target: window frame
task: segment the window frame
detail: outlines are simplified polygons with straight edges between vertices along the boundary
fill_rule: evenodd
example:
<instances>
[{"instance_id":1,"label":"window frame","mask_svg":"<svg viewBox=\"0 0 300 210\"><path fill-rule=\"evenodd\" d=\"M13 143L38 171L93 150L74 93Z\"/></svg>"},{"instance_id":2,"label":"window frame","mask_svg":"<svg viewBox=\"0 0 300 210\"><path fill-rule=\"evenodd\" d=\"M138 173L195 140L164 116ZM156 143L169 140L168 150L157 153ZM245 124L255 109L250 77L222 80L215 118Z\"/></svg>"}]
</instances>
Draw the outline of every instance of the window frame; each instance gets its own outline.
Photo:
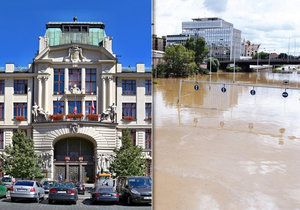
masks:
<instances>
[{"instance_id":1,"label":"window frame","mask_svg":"<svg viewBox=\"0 0 300 210\"><path fill-rule=\"evenodd\" d=\"M122 79L122 95L135 96L136 94L137 87L136 82L136 80L132 79Z\"/></svg>"},{"instance_id":2,"label":"window frame","mask_svg":"<svg viewBox=\"0 0 300 210\"><path fill-rule=\"evenodd\" d=\"M132 117L135 121L136 119L137 109L136 104L137 103L122 103L122 118L127 117ZM128 111L126 111L128 115L125 115L125 109L130 109L128 113ZM130 106L132 107L129 107Z\"/></svg>"},{"instance_id":3,"label":"window frame","mask_svg":"<svg viewBox=\"0 0 300 210\"><path fill-rule=\"evenodd\" d=\"M13 114L14 116L14 120L17 117L24 117L25 119L26 120L27 120L28 108L28 107L27 103L20 103L18 102L13 104L14 108L13 106L14 110ZM16 112L16 108L21 110L22 114L23 115L19 115L19 111L17 110ZM20 106L22 107L19 107ZM18 115L15 115L16 114Z\"/></svg>"},{"instance_id":4,"label":"window frame","mask_svg":"<svg viewBox=\"0 0 300 210\"><path fill-rule=\"evenodd\" d=\"M28 79L14 79L14 94L17 95L26 95L28 92ZM22 86L21 90L17 91L17 90L20 86L21 88ZM24 92L22 91L24 88ZM23 85L25 87L22 87Z\"/></svg>"},{"instance_id":5,"label":"window frame","mask_svg":"<svg viewBox=\"0 0 300 210\"><path fill-rule=\"evenodd\" d=\"M145 95L152 95L152 80L150 79L151 80L146 79L145 82Z\"/></svg>"},{"instance_id":6,"label":"window frame","mask_svg":"<svg viewBox=\"0 0 300 210\"><path fill-rule=\"evenodd\" d=\"M86 95L87 94L91 94L89 95L96 94L97 84L97 70L93 68L88 68L90 69L86 69L85 88ZM87 88L87 87L89 87L89 92Z\"/></svg>"},{"instance_id":7,"label":"window frame","mask_svg":"<svg viewBox=\"0 0 300 210\"><path fill-rule=\"evenodd\" d=\"M54 80L53 85L54 83L53 91L54 91L53 94L56 95L64 94L64 92L65 74L64 69L54 69ZM58 77L58 82L55 78L56 74ZM55 89L57 89L57 90L56 92ZM57 88L56 87L57 84Z\"/></svg>"}]
</instances>

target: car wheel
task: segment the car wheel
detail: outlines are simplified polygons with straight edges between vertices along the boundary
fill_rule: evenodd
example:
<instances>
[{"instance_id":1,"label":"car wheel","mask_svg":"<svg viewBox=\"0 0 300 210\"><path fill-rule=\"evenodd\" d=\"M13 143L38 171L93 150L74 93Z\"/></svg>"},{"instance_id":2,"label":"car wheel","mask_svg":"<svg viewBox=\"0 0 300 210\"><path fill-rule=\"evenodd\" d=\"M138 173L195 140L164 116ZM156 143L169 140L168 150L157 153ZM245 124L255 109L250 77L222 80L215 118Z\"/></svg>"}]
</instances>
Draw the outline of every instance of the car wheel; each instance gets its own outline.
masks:
<instances>
[{"instance_id":1,"label":"car wheel","mask_svg":"<svg viewBox=\"0 0 300 210\"><path fill-rule=\"evenodd\" d=\"M36 199L35 197L35 202L38 203L39 203L40 199L39 195Z\"/></svg>"},{"instance_id":2,"label":"car wheel","mask_svg":"<svg viewBox=\"0 0 300 210\"><path fill-rule=\"evenodd\" d=\"M51 199L49 199L48 202L49 204L53 204L55 202Z\"/></svg>"},{"instance_id":3,"label":"car wheel","mask_svg":"<svg viewBox=\"0 0 300 210\"><path fill-rule=\"evenodd\" d=\"M16 199L12 197L11 198L11 202L16 202Z\"/></svg>"},{"instance_id":4,"label":"car wheel","mask_svg":"<svg viewBox=\"0 0 300 210\"><path fill-rule=\"evenodd\" d=\"M70 203L76 205L77 203L77 201L73 201Z\"/></svg>"},{"instance_id":5,"label":"car wheel","mask_svg":"<svg viewBox=\"0 0 300 210\"><path fill-rule=\"evenodd\" d=\"M127 203L128 205L132 205L132 200L131 196L128 196L127 199Z\"/></svg>"}]
</instances>

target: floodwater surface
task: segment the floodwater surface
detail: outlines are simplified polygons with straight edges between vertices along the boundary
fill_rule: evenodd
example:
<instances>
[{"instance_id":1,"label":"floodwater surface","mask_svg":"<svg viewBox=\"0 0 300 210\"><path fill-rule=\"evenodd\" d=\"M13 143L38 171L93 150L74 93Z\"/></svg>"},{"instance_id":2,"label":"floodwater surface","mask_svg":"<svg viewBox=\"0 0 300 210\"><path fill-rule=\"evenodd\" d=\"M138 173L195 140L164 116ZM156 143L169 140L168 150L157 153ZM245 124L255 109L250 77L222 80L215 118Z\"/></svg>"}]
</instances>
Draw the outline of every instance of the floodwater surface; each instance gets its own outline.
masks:
<instances>
[{"instance_id":1,"label":"floodwater surface","mask_svg":"<svg viewBox=\"0 0 300 210\"><path fill-rule=\"evenodd\" d=\"M224 209L228 210L253 209L273 210L282 209L300 209L300 90L287 88L292 87L297 88L300 80L300 74L282 74L263 73L259 74L235 74L235 84L229 85L232 81L233 74L214 74L209 80L209 76L187 79L182 82L180 91L180 79L158 79L154 89L154 112L155 116L154 127L154 209L159 210L177 209L182 210L190 210L207 209L211 210ZM199 91L194 90L194 80L209 81L205 83L199 83ZM288 92L288 97L284 98L281 93ZM242 83L252 84L250 86L239 85ZM255 90L255 95L250 94L250 90ZM226 88L226 92L221 91L222 86ZM222 84L215 84L216 80Z\"/></svg>"}]
</instances>

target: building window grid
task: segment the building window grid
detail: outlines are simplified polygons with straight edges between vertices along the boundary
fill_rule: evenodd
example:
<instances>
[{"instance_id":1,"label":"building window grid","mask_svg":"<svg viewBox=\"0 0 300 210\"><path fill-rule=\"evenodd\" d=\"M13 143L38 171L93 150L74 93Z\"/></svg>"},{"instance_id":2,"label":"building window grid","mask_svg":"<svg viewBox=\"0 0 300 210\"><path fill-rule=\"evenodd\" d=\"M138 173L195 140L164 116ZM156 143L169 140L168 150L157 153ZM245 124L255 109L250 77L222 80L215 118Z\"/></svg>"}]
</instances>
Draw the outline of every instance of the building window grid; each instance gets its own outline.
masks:
<instances>
[{"instance_id":1,"label":"building window grid","mask_svg":"<svg viewBox=\"0 0 300 210\"><path fill-rule=\"evenodd\" d=\"M91 94L95 94L96 92L96 77L97 79L96 73L96 69L86 69L86 93Z\"/></svg>"},{"instance_id":2,"label":"building window grid","mask_svg":"<svg viewBox=\"0 0 300 210\"><path fill-rule=\"evenodd\" d=\"M73 88L74 84L75 85L80 89L81 89L81 73L80 69L69 69L69 89Z\"/></svg>"},{"instance_id":3,"label":"building window grid","mask_svg":"<svg viewBox=\"0 0 300 210\"><path fill-rule=\"evenodd\" d=\"M81 101L68 101L68 106L69 110L68 110L69 112L67 113L72 114L77 114L82 113L81 105ZM75 108L76 106L76 110Z\"/></svg>"},{"instance_id":4,"label":"building window grid","mask_svg":"<svg viewBox=\"0 0 300 210\"><path fill-rule=\"evenodd\" d=\"M122 115L123 119L125 117L133 117L131 118L136 119L136 104L134 103L123 103L122 106Z\"/></svg>"},{"instance_id":5,"label":"building window grid","mask_svg":"<svg viewBox=\"0 0 300 210\"><path fill-rule=\"evenodd\" d=\"M145 95L151 95L152 93L152 81L150 80L145 80Z\"/></svg>"},{"instance_id":6,"label":"building window grid","mask_svg":"<svg viewBox=\"0 0 300 210\"><path fill-rule=\"evenodd\" d=\"M122 80L122 95L136 95L136 80Z\"/></svg>"},{"instance_id":7,"label":"building window grid","mask_svg":"<svg viewBox=\"0 0 300 210\"><path fill-rule=\"evenodd\" d=\"M14 80L14 94L27 94L28 82L28 80Z\"/></svg>"},{"instance_id":8,"label":"building window grid","mask_svg":"<svg viewBox=\"0 0 300 210\"><path fill-rule=\"evenodd\" d=\"M0 103L0 120L4 120L4 103Z\"/></svg>"},{"instance_id":9,"label":"building window grid","mask_svg":"<svg viewBox=\"0 0 300 210\"><path fill-rule=\"evenodd\" d=\"M145 118L147 119L151 119L151 103L145 103Z\"/></svg>"},{"instance_id":10,"label":"building window grid","mask_svg":"<svg viewBox=\"0 0 300 210\"><path fill-rule=\"evenodd\" d=\"M5 90L5 81L4 80L0 80L0 95L3 95Z\"/></svg>"},{"instance_id":11,"label":"building window grid","mask_svg":"<svg viewBox=\"0 0 300 210\"><path fill-rule=\"evenodd\" d=\"M64 114L64 101L54 101L53 104L53 114Z\"/></svg>"},{"instance_id":12,"label":"building window grid","mask_svg":"<svg viewBox=\"0 0 300 210\"><path fill-rule=\"evenodd\" d=\"M27 103L14 103L14 118L21 116L25 118L26 120L27 118Z\"/></svg>"},{"instance_id":13,"label":"building window grid","mask_svg":"<svg viewBox=\"0 0 300 210\"><path fill-rule=\"evenodd\" d=\"M0 149L4 149L4 131L2 130L0 130Z\"/></svg>"},{"instance_id":14,"label":"building window grid","mask_svg":"<svg viewBox=\"0 0 300 210\"><path fill-rule=\"evenodd\" d=\"M64 93L64 69L55 69L54 72L54 94L60 94Z\"/></svg>"},{"instance_id":15,"label":"building window grid","mask_svg":"<svg viewBox=\"0 0 300 210\"><path fill-rule=\"evenodd\" d=\"M96 103L97 105L96 101L86 101L85 104L85 113L88 114L96 114L96 109L97 111L96 107ZM92 105L93 103L93 107Z\"/></svg>"}]
</instances>

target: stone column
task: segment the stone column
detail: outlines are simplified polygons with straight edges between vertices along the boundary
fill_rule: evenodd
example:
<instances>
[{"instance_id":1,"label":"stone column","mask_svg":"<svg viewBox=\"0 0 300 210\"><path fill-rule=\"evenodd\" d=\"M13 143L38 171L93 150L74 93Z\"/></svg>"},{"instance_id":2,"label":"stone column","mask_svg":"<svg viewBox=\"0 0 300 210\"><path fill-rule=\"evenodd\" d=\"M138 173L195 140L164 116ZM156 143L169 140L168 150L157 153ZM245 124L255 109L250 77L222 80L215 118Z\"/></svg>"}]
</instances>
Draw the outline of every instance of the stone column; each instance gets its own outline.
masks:
<instances>
[{"instance_id":1,"label":"stone column","mask_svg":"<svg viewBox=\"0 0 300 210\"><path fill-rule=\"evenodd\" d=\"M64 70L64 86L65 92L66 94L69 90L69 70L70 69L66 68Z\"/></svg>"},{"instance_id":2,"label":"stone column","mask_svg":"<svg viewBox=\"0 0 300 210\"><path fill-rule=\"evenodd\" d=\"M53 148L50 152L51 158L50 162L51 164L49 173L48 178L51 178L51 180L57 179L54 177L54 152Z\"/></svg>"},{"instance_id":3,"label":"stone column","mask_svg":"<svg viewBox=\"0 0 300 210\"><path fill-rule=\"evenodd\" d=\"M64 100L64 105L65 109L64 110L64 114L67 115L68 113L68 101L66 97Z\"/></svg>"},{"instance_id":4,"label":"stone column","mask_svg":"<svg viewBox=\"0 0 300 210\"><path fill-rule=\"evenodd\" d=\"M46 111L47 113L48 109L48 105L50 101L47 100L49 99L48 92L48 87L47 83L48 77L43 77L44 83L44 96L43 107L44 111ZM52 100L51 102L53 103Z\"/></svg>"},{"instance_id":5,"label":"stone column","mask_svg":"<svg viewBox=\"0 0 300 210\"><path fill-rule=\"evenodd\" d=\"M108 88L107 89L107 107L111 106L113 102L112 101L112 96L113 92L112 94L113 89L112 86L112 82L113 78L111 77L109 77L107 83Z\"/></svg>"},{"instance_id":6,"label":"stone column","mask_svg":"<svg viewBox=\"0 0 300 210\"><path fill-rule=\"evenodd\" d=\"M106 106L106 80L103 76L102 78L102 112L103 112L105 111L107 107Z\"/></svg>"},{"instance_id":7,"label":"stone column","mask_svg":"<svg viewBox=\"0 0 300 210\"><path fill-rule=\"evenodd\" d=\"M38 83L38 102L37 102L40 107L42 106L42 78L41 77L37 77Z\"/></svg>"},{"instance_id":8,"label":"stone column","mask_svg":"<svg viewBox=\"0 0 300 210\"><path fill-rule=\"evenodd\" d=\"M86 72L85 68L82 68L81 73L81 89L82 93L85 93L86 91L85 83L86 77Z\"/></svg>"}]
</instances>

